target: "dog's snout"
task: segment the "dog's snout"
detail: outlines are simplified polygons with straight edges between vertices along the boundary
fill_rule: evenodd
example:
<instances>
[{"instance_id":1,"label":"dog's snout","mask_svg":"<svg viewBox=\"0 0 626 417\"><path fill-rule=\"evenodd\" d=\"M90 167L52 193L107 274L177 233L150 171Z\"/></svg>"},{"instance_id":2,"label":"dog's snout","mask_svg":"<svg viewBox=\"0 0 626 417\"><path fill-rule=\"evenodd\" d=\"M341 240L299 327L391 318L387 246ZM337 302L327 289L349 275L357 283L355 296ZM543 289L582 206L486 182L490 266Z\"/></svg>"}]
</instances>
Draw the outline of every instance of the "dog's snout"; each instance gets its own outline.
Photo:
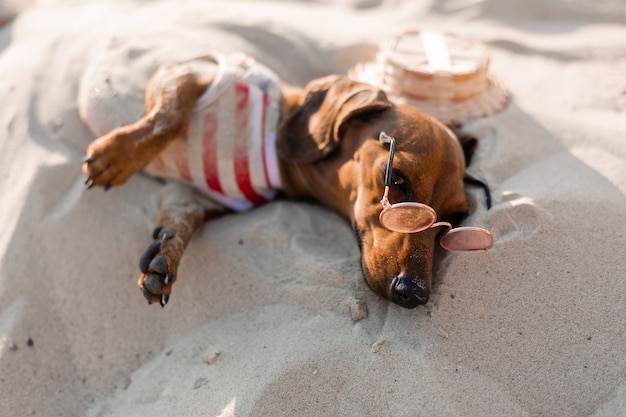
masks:
<instances>
[{"instance_id":1,"label":"dog's snout","mask_svg":"<svg viewBox=\"0 0 626 417\"><path fill-rule=\"evenodd\" d=\"M411 309L427 302L429 295L429 290L426 282L424 282L416 277L409 277L400 275L393 280L390 290L391 301L403 307Z\"/></svg>"}]
</instances>

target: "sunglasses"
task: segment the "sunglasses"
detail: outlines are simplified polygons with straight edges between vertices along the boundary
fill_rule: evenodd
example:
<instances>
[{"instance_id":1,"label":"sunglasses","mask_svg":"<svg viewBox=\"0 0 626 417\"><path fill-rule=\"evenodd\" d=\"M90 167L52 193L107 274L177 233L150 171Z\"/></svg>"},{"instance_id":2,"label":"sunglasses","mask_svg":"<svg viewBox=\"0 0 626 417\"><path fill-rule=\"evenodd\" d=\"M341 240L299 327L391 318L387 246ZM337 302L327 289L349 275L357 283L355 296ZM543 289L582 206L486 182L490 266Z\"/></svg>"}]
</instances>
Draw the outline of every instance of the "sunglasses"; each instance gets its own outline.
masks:
<instances>
[{"instance_id":1,"label":"sunglasses","mask_svg":"<svg viewBox=\"0 0 626 417\"><path fill-rule=\"evenodd\" d=\"M392 175L392 166L395 149L395 139L382 131L379 136L379 142L389 144L389 157L385 172L385 190L381 201L382 209L379 218L381 225L390 231L402 233L417 233L429 229L438 229L439 240L441 247L448 251L461 251L488 250L493 244L493 237L488 230L476 227L461 227L453 228L449 222L436 222L437 215L434 209L428 205L416 202L402 202L391 204L388 199Z\"/></svg>"}]
</instances>

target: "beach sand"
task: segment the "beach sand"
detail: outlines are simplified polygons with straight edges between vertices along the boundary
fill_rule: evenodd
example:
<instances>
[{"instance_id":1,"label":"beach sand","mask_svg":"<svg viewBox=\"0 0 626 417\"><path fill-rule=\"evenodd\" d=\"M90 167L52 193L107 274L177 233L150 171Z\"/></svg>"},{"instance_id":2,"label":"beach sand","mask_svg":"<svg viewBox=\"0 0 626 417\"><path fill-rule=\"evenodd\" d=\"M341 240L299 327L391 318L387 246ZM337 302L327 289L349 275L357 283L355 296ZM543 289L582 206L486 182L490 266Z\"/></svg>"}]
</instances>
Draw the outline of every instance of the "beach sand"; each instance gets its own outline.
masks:
<instances>
[{"instance_id":1,"label":"beach sand","mask_svg":"<svg viewBox=\"0 0 626 417\"><path fill-rule=\"evenodd\" d=\"M5 24L0 31L0 260L0 416L363 416L626 416L626 88L626 8L620 0L413 1L342 0L338 1L70 1L0 2ZM481 189L468 186L472 212L464 224L489 228L496 238L490 252L442 254L429 303L407 311L373 295L361 276L359 251L350 226L336 215L311 203L275 201L249 213L230 216L205 224L186 250L170 303L164 309L146 303L136 285L138 257L150 242L162 184L146 176L136 175L122 188L85 190L80 164L92 135L79 120L77 99L89 82L101 80L101 95L118 109L106 119L128 122L142 114L143 84L159 63L194 57L215 47L246 52L272 68L285 80L301 86L314 77L345 72L358 61L368 59L381 40L413 28L445 30L476 38L489 46L491 68L512 91L512 102L502 113L469 123L465 128L481 140L470 170L490 183L495 204L487 211Z\"/></svg>"}]
</instances>

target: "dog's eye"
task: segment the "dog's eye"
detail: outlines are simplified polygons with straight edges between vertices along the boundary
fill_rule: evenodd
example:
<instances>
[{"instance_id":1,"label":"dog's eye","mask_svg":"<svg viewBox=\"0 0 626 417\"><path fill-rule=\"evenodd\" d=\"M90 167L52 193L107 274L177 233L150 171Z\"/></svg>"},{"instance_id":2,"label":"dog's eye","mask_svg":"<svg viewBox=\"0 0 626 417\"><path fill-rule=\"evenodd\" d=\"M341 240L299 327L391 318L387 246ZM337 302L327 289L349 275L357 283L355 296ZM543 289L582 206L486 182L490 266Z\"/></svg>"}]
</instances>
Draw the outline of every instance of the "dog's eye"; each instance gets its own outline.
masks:
<instances>
[{"instance_id":1,"label":"dog's eye","mask_svg":"<svg viewBox=\"0 0 626 417\"><path fill-rule=\"evenodd\" d=\"M393 185L399 188L403 188L405 186L406 182L406 181L403 177L394 175L392 179L393 183Z\"/></svg>"},{"instance_id":2,"label":"dog's eye","mask_svg":"<svg viewBox=\"0 0 626 417\"><path fill-rule=\"evenodd\" d=\"M409 188L408 185L408 181L401 173L393 171L392 178L391 177L392 186L399 191L406 197L408 197Z\"/></svg>"}]
</instances>

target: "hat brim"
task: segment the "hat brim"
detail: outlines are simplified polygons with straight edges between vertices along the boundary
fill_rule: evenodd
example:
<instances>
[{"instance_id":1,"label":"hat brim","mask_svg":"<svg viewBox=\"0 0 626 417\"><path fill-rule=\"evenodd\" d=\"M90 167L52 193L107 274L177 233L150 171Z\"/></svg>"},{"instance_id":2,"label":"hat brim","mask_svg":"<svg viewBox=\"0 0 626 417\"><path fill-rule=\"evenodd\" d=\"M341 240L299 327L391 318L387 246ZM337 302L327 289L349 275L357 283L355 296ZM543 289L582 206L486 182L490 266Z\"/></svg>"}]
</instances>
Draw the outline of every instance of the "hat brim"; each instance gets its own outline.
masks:
<instances>
[{"instance_id":1,"label":"hat brim","mask_svg":"<svg viewBox=\"0 0 626 417\"><path fill-rule=\"evenodd\" d=\"M508 104L510 100L510 93L502 81L491 73L487 74L487 86L480 92L467 99L452 99L413 97L406 94L396 94L393 88L385 82L385 77L377 66L376 62L360 62L348 71L348 76L352 79L370 84L379 88L386 92L391 100L400 103L404 103L432 116L449 125L461 124L471 120L493 115L503 110ZM432 74L432 77L455 77L452 75Z\"/></svg>"}]
</instances>

